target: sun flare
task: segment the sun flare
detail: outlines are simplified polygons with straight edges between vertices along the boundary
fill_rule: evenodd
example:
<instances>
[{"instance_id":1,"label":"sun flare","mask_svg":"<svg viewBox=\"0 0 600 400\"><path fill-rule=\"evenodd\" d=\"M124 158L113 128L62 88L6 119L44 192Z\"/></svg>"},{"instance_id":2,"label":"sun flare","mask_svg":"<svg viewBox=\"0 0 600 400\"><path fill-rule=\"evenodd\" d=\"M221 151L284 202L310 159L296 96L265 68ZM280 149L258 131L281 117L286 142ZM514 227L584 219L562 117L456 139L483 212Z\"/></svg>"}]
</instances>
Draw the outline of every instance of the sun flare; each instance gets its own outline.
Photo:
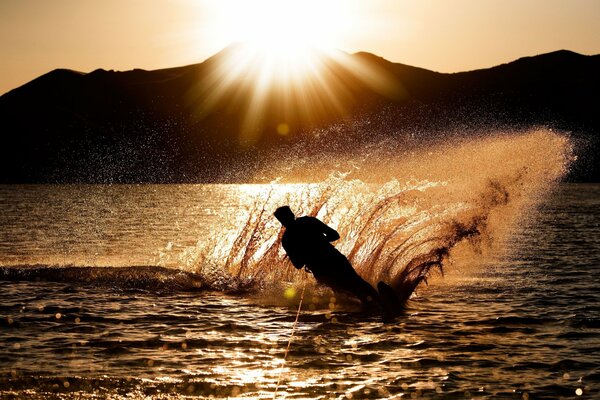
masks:
<instances>
[{"instance_id":1,"label":"sun flare","mask_svg":"<svg viewBox=\"0 0 600 400\"><path fill-rule=\"evenodd\" d=\"M212 33L215 37L232 44L214 58L217 68L207 76L200 76L197 86L189 95L189 102L197 118L201 119L215 110L243 109L239 141L242 145L253 145L266 131L280 137L290 137L309 126L332 116L343 114L352 103L357 80L379 93L397 86L372 64L364 62L336 48L340 38L349 32L360 29L358 14L351 4L338 0L321 1L309 0L260 0L252 1L220 0L212 3L215 28Z\"/></svg>"},{"instance_id":2,"label":"sun flare","mask_svg":"<svg viewBox=\"0 0 600 400\"><path fill-rule=\"evenodd\" d=\"M250 1L222 0L214 4L214 11L217 19L221 22L215 36L227 39L227 43L242 43L246 46L243 54L235 56L238 60L254 66L261 74L260 82L263 86L268 81L278 80L301 79L307 74L314 73L318 63L316 52L330 52L349 23L350 16L343 13L346 8L341 1L287 0L262 0Z\"/></svg>"},{"instance_id":3,"label":"sun flare","mask_svg":"<svg viewBox=\"0 0 600 400\"><path fill-rule=\"evenodd\" d=\"M348 8L342 1L288 0L261 0L249 1L221 0L213 4L216 19L221 22L214 36L225 38L229 42L246 42L267 53L272 57L286 56L300 52L308 48L329 48L334 47L344 33L353 23L352 15L347 12Z\"/></svg>"}]
</instances>

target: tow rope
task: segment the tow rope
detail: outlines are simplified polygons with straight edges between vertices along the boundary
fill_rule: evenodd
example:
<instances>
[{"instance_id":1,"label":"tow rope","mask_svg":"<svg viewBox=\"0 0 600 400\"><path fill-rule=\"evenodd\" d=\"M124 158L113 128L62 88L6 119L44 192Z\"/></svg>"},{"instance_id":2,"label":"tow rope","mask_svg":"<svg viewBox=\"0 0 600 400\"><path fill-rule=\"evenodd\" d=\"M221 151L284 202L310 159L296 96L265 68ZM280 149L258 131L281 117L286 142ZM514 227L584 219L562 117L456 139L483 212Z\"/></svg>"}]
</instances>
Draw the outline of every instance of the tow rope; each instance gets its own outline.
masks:
<instances>
[{"instance_id":1,"label":"tow rope","mask_svg":"<svg viewBox=\"0 0 600 400\"><path fill-rule=\"evenodd\" d=\"M283 360L278 376L275 391L273 397L274 400L277 394L283 372L283 368L285 364L291 345L299 318L304 296L306 284L306 279L303 279L303 284L299 303L295 320L293 324L291 334L287 344Z\"/></svg>"}]
</instances>

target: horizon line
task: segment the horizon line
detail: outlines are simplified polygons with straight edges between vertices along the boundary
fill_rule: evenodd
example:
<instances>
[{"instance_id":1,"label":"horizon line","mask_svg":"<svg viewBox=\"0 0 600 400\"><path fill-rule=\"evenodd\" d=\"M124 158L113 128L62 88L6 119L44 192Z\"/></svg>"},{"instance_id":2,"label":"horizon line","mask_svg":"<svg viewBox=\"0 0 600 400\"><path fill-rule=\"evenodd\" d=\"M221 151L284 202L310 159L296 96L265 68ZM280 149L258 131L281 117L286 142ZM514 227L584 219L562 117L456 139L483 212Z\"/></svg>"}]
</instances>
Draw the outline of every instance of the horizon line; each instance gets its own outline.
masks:
<instances>
[{"instance_id":1,"label":"horizon line","mask_svg":"<svg viewBox=\"0 0 600 400\"><path fill-rule=\"evenodd\" d=\"M369 54L393 64L399 64L422 69L440 74L449 75L485 70L512 63L522 59L531 58L561 52L567 52L586 57L600 56L600 53L596 54L586 54L564 48L530 55L525 55L497 64L485 67L451 72L443 72L421 66L413 65L398 61L393 61L370 51L363 50L352 52L336 48L337 49L322 50L326 53L336 51L345 53L352 56L360 54ZM149 69L138 67L134 67L130 69L108 69L101 67L96 68L89 71L83 71L66 67L57 67L37 76L22 84L6 91L0 94L1 97L30 83L37 79L55 71L69 71L86 75L94 72L100 70L119 73L130 72L138 70L149 72L180 68L184 68L202 64L217 56L221 53L234 46L241 45L245 45L246 42L233 42L207 57L201 61L182 65Z\"/></svg>"}]
</instances>

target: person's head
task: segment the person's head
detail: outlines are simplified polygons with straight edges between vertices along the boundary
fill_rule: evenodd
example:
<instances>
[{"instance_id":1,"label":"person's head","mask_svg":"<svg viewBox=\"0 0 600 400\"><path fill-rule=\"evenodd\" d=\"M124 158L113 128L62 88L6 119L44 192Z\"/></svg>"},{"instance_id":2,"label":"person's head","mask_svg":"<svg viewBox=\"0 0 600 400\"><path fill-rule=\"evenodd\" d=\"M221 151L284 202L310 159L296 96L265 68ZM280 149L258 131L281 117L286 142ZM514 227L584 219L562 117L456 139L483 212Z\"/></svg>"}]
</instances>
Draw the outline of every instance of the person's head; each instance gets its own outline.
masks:
<instances>
[{"instance_id":1,"label":"person's head","mask_svg":"<svg viewBox=\"0 0 600 400\"><path fill-rule=\"evenodd\" d=\"M287 227L289 224L295 220L295 216L289 206L284 206L277 208L275 212L274 211L274 216L280 221L282 225Z\"/></svg>"}]
</instances>

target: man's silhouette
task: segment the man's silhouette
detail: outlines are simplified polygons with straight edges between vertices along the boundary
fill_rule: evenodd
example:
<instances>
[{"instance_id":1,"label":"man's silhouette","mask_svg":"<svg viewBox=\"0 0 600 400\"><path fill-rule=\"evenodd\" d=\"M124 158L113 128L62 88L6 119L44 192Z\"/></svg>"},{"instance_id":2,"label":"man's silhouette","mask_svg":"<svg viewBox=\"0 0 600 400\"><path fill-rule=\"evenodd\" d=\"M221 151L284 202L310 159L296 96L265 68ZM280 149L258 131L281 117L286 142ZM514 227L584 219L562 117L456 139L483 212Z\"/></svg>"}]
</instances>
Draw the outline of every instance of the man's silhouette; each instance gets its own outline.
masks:
<instances>
[{"instance_id":1,"label":"man's silhouette","mask_svg":"<svg viewBox=\"0 0 600 400\"><path fill-rule=\"evenodd\" d=\"M358 275L346 257L341 253L330 243L340 238L339 233L315 217L306 216L297 218L288 206L282 206L277 209L274 214L286 229L282 238L282 245L293 264L298 269L305 267L311 271L317 281L328 286L334 290L347 292L359 298L364 305L378 301L378 293L373 287Z\"/></svg>"}]
</instances>

